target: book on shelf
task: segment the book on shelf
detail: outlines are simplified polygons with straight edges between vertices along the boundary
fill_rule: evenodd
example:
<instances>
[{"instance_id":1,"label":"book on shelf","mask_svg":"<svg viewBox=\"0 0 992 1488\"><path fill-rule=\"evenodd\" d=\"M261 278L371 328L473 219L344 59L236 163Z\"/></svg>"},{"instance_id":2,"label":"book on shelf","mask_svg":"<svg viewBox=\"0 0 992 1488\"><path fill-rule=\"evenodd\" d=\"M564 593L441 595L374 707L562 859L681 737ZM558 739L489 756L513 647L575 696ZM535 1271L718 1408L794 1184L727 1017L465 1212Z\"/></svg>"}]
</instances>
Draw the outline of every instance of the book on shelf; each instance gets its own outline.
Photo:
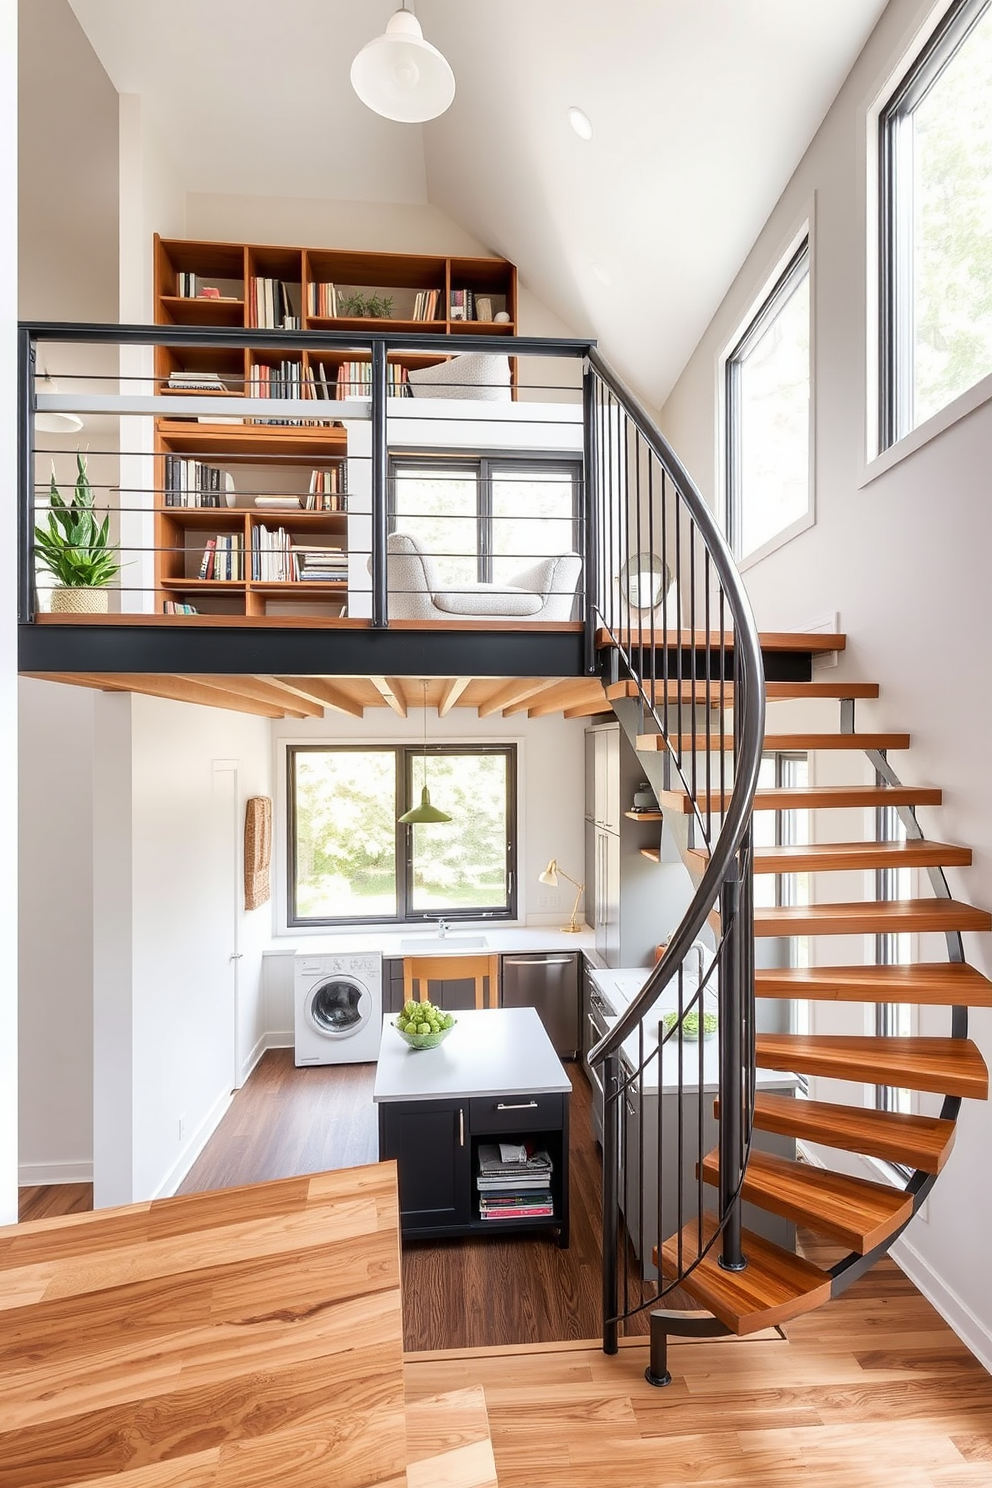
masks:
<instances>
[{"instance_id":1,"label":"book on shelf","mask_svg":"<svg viewBox=\"0 0 992 1488\"><path fill-rule=\"evenodd\" d=\"M290 285L284 281L266 276L254 276L249 279L249 319L251 325L260 328L300 330L300 317L294 312Z\"/></svg>"},{"instance_id":2,"label":"book on shelf","mask_svg":"<svg viewBox=\"0 0 992 1488\"><path fill-rule=\"evenodd\" d=\"M197 372L177 370L169 373L168 386L170 390L175 390L207 392L228 392L227 385L218 374L211 372Z\"/></svg>"},{"instance_id":3,"label":"book on shelf","mask_svg":"<svg viewBox=\"0 0 992 1488\"><path fill-rule=\"evenodd\" d=\"M163 603L163 613L168 615L183 614L197 614L199 613L196 607L190 604L166 599Z\"/></svg>"},{"instance_id":4,"label":"book on shelf","mask_svg":"<svg viewBox=\"0 0 992 1488\"><path fill-rule=\"evenodd\" d=\"M479 1214L481 1219L494 1221L505 1220L517 1220L533 1218L550 1218L554 1216L554 1206L550 1194L545 1200L529 1204L496 1204L490 1205L480 1200Z\"/></svg>"},{"instance_id":5,"label":"book on shelf","mask_svg":"<svg viewBox=\"0 0 992 1488\"><path fill-rule=\"evenodd\" d=\"M229 580L242 581L244 576L243 559L244 540L242 534L219 534L205 540L198 577L207 580Z\"/></svg>"},{"instance_id":6,"label":"book on shelf","mask_svg":"<svg viewBox=\"0 0 992 1488\"><path fill-rule=\"evenodd\" d=\"M292 548L294 576L301 581L342 582L347 581L347 555L342 549L330 547L314 547L293 543Z\"/></svg>"},{"instance_id":7,"label":"book on shelf","mask_svg":"<svg viewBox=\"0 0 992 1488\"><path fill-rule=\"evenodd\" d=\"M473 292L469 289L454 289L450 291L449 320L475 320L474 297Z\"/></svg>"},{"instance_id":8,"label":"book on shelf","mask_svg":"<svg viewBox=\"0 0 992 1488\"><path fill-rule=\"evenodd\" d=\"M263 510L300 510L303 504L302 498L288 495L259 495L254 497L254 506Z\"/></svg>"},{"instance_id":9,"label":"book on shelf","mask_svg":"<svg viewBox=\"0 0 992 1488\"><path fill-rule=\"evenodd\" d=\"M164 503L166 507L211 508L233 505L234 481L231 473L194 459L167 453L165 457L165 476Z\"/></svg>"},{"instance_id":10,"label":"book on shelf","mask_svg":"<svg viewBox=\"0 0 992 1488\"><path fill-rule=\"evenodd\" d=\"M291 358L285 358L277 365L258 363L251 368L249 379L249 396L254 398L299 400L309 395L305 388L304 371L302 361ZM317 421L304 418L280 418L254 417L252 423L269 425L310 425Z\"/></svg>"},{"instance_id":11,"label":"book on shelf","mask_svg":"<svg viewBox=\"0 0 992 1488\"><path fill-rule=\"evenodd\" d=\"M419 321L434 321L436 315L441 293L438 289L420 291L416 294L412 319Z\"/></svg>"},{"instance_id":12,"label":"book on shelf","mask_svg":"<svg viewBox=\"0 0 992 1488\"><path fill-rule=\"evenodd\" d=\"M551 1158L546 1150L536 1148L532 1142L519 1143L480 1143L478 1150L479 1175L485 1178L514 1177L530 1177L549 1174L553 1167Z\"/></svg>"},{"instance_id":13,"label":"book on shelf","mask_svg":"<svg viewBox=\"0 0 992 1488\"><path fill-rule=\"evenodd\" d=\"M337 399L366 398L371 397L371 361L356 361L341 362L338 369L336 384L336 395ZM409 392L407 367L392 362L387 364L387 397L407 396Z\"/></svg>"},{"instance_id":14,"label":"book on shelf","mask_svg":"<svg viewBox=\"0 0 992 1488\"><path fill-rule=\"evenodd\" d=\"M314 469L311 474L309 490L303 503L307 511L343 512L347 510L347 466L343 461L327 469Z\"/></svg>"},{"instance_id":15,"label":"book on shelf","mask_svg":"<svg viewBox=\"0 0 992 1488\"><path fill-rule=\"evenodd\" d=\"M319 318L335 318L339 315L336 286L329 282L312 282L307 285L308 300L307 311L309 316Z\"/></svg>"},{"instance_id":16,"label":"book on shelf","mask_svg":"<svg viewBox=\"0 0 992 1488\"><path fill-rule=\"evenodd\" d=\"M214 536L206 539L200 565L198 577L202 580L207 580L213 578L215 561L217 540Z\"/></svg>"},{"instance_id":17,"label":"book on shelf","mask_svg":"<svg viewBox=\"0 0 992 1488\"><path fill-rule=\"evenodd\" d=\"M478 1192L495 1194L534 1191L546 1188L550 1180L549 1173L540 1176L526 1177L522 1176L515 1178L509 1176L477 1177L476 1186Z\"/></svg>"}]
</instances>

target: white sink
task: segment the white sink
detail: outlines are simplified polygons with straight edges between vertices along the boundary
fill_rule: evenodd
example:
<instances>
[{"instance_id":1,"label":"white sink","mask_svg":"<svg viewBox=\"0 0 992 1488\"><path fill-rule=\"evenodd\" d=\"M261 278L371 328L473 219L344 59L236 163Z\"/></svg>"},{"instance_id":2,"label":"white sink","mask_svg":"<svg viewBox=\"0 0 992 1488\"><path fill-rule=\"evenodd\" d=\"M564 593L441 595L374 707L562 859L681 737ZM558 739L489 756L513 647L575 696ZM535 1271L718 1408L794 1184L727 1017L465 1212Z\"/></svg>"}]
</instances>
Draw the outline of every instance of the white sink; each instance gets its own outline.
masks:
<instances>
[{"instance_id":1,"label":"white sink","mask_svg":"<svg viewBox=\"0 0 992 1488\"><path fill-rule=\"evenodd\" d=\"M400 939L400 949L406 951L419 951L433 953L448 951L454 953L467 949L484 948L489 945L486 937L479 935L452 933L441 936L428 933Z\"/></svg>"}]
</instances>

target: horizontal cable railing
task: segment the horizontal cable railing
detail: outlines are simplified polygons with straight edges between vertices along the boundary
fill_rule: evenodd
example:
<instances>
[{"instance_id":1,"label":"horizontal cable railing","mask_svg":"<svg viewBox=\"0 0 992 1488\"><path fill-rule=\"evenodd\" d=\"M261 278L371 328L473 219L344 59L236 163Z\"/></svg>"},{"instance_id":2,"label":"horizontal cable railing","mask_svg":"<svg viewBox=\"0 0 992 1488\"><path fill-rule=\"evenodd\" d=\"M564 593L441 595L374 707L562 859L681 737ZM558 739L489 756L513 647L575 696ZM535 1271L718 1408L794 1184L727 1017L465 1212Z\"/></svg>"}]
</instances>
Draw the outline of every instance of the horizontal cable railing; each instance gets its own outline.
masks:
<instances>
[{"instance_id":1,"label":"horizontal cable railing","mask_svg":"<svg viewBox=\"0 0 992 1488\"><path fill-rule=\"evenodd\" d=\"M41 323L22 326L20 387L22 443L19 613L23 623L61 609L78 614L81 600L100 604L114 618L137 614L171 624L216 617L264 623L290 615L320 625L417 619L443 625L579 625L587 617L581 371L588 341L405 332L311 331L177 326L112 326ZM94 526L59 511L77 489L79 453ZM86 564L109 547L116 569L107 583L86 583ZM61 573L48 562L60 540L70 551ZM407 374L437 378L414 387Z\"/></svg>"},{"instance_id":2,"label":"horizontal cable railing","mask_svg":"<svg viewBox=\"0 0 992 1488\"><path fill-rule=\"evenodd\" d=\"M635 735L662 809L662 859L685 861L689 848L703 849L706 863L688 908L638 996L611 1021L588 1057L604 1087L604 1347L614 1349L621 1321L676 1294L678 1286L716 1245L727 1268L742 1266L740 1195L751 1129L754 1069L753 953L750 818L760 763L764 720L763 670L757 633L739 575L715 520L687 473L644 409L593 349L586 378L586 446L591 496L588 519L596 579L592 601L601 641L611 658L610 691L625 728ZM711 1199L702 1161L713 1148L719 1160L719 1185Z\"/></svg>"}]
</instances>

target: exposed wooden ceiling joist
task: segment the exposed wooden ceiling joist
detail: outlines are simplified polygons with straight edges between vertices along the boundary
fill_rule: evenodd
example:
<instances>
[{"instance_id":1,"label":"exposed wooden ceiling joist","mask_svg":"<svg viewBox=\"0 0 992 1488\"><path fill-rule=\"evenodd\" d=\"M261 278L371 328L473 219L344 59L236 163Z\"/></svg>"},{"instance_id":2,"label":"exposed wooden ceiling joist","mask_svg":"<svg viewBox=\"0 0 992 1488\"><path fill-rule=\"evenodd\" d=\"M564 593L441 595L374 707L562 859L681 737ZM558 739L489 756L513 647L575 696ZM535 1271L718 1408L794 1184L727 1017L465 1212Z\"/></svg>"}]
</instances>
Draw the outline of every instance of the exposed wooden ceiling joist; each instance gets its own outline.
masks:
<instances>
[{"instance_id":1,"label":"exposed wooden ceiling joist","mask_svg":"<svg viewBox=\"0 0 992 1488\"><path fill-rule=\"evenodd\" d=\"M359 702L347 691L321 677L277 677L273 680L298 695L357 718L362 718L364 713L363 703Z\"/></svg>"},{"instance_id":2,"label":"exposed wooden ceiling joist","mask_svg":"<svg viewBox=\"0 0 992 1488\"><path fill-rule=\"evenodd\" d=\"M408 715L408 707L404 690L399 679L376 676L371 676L369 680L378 692L385 703L400 717L405 719Z\"/></svg>"},{"instance_id":3,"label":"exposed wooden ceiling joist","mask_svg":"<svg viewBox=\"0 0 992 1488\"><path fill-rule=\"evenodd\" d=\"M527 708L527 717L532 718L546 716L573 707L589 705L594 706L598 712L608 708L602 683L599 679L587 679L577 686L559 690L552 696L545 698L538 698L534 705Z\"/></svg>"},{"instance_id":4,"label":"exposed wooden ceiling joist","mask_svg":"<svg viewBox=\"0 0 992 1488\"><path fill-rule=\"evenodd\" d=\"M502 709L504 716L510 716L522 712L529 712L531 708L551 702L550 712L555 711L555 699L566 698L570 700L580 691L585 691L588 679L574 678L550 679L537 691L517 700Z\"/></svg>"},{"instance_id":5,"label":"exposed wooden ceiling joist","mask_svg":"<svg viewBox=\"0 0 992 1488\"><path fill-rule=\"evenodd\" d=\"M236 697L250 698L281 710L284 716L303 718L309 716L322 716L322 709L318 703L289 693L268 679L241 675L235 676L224 674L197 674L189 679L231 694Z\"/></svg>"},{"instance_id":6,"label":"exposed wooden ceiling joist","mask_svg":"<svg viewBox=\"0 0 992 1488\"><path fill-rule=\"evenodd\" d=\"M461 696L472 681L471 677L456 677L445 682L438 706L439 717L444 717L458 702Z\"/></svg>"},{"instance_id":7,"label":"exposed wooden ceiling joist","mask_svg":"<svg viewBox=\"0 0 992 1488\"><path fill-rule=\"evenodd\" d=\"M115 673L93 678L90 684L108 690L132 692L182 702L193 703L272 718L282 718L286 712L284 708L230 689L211 686L194 677L152 674L131 674Z\"/></svg>"},{"instance_id":8,"label":"exposed wooden ceiling joist","mask_svg":"<svg viewBox=\"0 0 992 1488\"><path fill-rule=\"evenodd\" d=\"M510 705L525 698L531 697L553 683L558 679L538 678L517 679L507 682L499 682L486 700L477 706L478 717L483 718L501 711Z\"/></svg>"}]
</instances>

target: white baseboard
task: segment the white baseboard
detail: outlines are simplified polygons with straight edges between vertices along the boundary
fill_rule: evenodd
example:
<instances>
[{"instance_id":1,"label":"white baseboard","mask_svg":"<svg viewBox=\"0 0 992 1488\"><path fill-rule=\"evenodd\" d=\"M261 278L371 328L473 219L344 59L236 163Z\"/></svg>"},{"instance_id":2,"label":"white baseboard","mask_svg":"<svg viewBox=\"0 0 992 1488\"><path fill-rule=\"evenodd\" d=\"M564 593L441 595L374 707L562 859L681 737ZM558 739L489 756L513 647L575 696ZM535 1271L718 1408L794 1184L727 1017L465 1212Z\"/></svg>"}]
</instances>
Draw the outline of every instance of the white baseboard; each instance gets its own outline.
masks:
<instances>
[{"instance_id":1,"label":"white baseboard","mask_svg":"<svg viewBox=\"0 0 992 1488\"><path fill-rule=\"evenodd\" d=\"M992 1373L992 1333L953 1290L931 1267L904 1234L893 1245L890 1251L891 1256L988 1372Z\"/></svg>"},{"instance_id":2,"label":"white baseboard","mask_svg":"<svg viewBox=\"0 0 992 1488\"><path fill-rule=\"evenodd\" d=\"M75 1183L91 1183L93 1179L93 1164L91 1159L86 1161L27 1163L20 1165L18 1172L18 1183L20 1187L53 1185Z\"/></svg>"},{"instance_id":3,"label":"white baseboard","mask_svg":"<svg viewBox=\"0 0 992 1488\"><path fill-rule=\"evenodd\" d=\"M244 1084L256 1066L269 1045L267 1035L263 1034L259 1038L247 1057L243 1062L239 1075L239 1088Z\"/></svg>"},{"instance_id":4,"label":"white baseboard","mask_svg":"<svg viewBox=\"0 0 992 1488\"><path fill-rule=\"evenodd\" d=\"M212 1135L229 1106L234 1093L226 1090L216 1101L198 1128L187 1141L174 1165L150 1196L152 1200L173 1195Z\"/></svg>"}]
</instances>

